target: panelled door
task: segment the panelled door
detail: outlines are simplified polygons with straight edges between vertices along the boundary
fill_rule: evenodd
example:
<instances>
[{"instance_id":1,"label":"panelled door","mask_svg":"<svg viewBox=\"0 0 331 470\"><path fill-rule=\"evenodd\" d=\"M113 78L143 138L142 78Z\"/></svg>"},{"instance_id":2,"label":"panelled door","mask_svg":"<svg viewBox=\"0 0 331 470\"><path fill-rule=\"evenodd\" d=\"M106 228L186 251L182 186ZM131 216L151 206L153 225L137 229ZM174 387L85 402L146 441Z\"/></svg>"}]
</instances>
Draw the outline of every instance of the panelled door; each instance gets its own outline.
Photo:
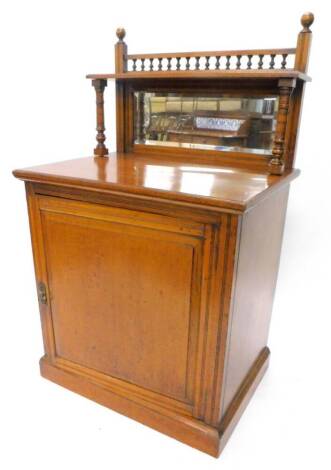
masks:
<instances>
[{"instance_id":1,"label":"panelled door","mask_svg":"<svg viewBox=\"0 0 331 470\"><path fill-rule=\"evenodd\" d=\"M37 236L41 239L42 250L36 255L44 259L46 283L48 295L48 314L43 317L46 352L50 360L59 366L92 378L131 396L193 413L198 399L198 386L202 373L202 358L204 343L205 310L202 302L206 297L209 266L205 259L210 249L210 227L190 220L47 196L37 196L35 220Z\"/></svg>"}]
</instances>

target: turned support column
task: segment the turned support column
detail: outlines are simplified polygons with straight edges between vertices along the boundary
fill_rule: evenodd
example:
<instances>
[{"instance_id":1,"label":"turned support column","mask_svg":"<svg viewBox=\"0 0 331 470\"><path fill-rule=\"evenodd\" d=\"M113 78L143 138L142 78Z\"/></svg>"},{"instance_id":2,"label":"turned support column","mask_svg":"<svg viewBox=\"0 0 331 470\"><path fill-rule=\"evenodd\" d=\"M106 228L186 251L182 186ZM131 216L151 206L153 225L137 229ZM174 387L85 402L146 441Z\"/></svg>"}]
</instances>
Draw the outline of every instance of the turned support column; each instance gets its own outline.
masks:
<instances>
[{"instance_id":1,"label":"turned support column","mask_svg":"<svg viewBox=\"0 0 331 470\"><path fill-rule=\"evenodd\" d=\"M269 167L271 174L280 175L284 172L285 164L284 160L285 148L285 137L289 106L291 94L296 83L295 79L281 79L278 84L279 86L279 103L274 141L272 151L273 157L270 162Z\"/></svg>"},{"instance_id":2,"label":"turned support column","mask_svg":"<svg viewBox=\"0 0 331 470\"><path fill-rule=\"evenodd\" d=\"M103 79L92 79L92 85L95 89L96 95L96 120L97 128L96 126L97 133L96 137L97 145L94 150L94 155L97 156L104 157L108 155L108 150L104 143L106 139L104 131L105 131L104 116L104 90L107 85L107 80Z\"/></svg>"}]
</instances>

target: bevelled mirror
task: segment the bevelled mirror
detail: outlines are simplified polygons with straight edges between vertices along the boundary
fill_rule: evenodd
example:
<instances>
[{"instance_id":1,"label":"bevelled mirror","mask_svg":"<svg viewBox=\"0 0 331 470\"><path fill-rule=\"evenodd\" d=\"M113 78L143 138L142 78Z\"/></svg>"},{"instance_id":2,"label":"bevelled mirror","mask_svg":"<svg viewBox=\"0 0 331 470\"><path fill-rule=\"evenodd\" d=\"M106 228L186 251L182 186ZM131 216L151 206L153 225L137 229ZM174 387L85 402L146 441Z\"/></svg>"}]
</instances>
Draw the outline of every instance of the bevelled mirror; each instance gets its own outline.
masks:
<instances>
[{"instance_id":1,"label":"bevelled mirror","mask_svg":"<svg viewBox=\"0 0 331 470\"><path fill-rule=\"evenodd\" d=\"M261 96L257 97L243 96L211 96L189 95L180 93L136 91L134 95L135 106L134 115L134 143L139 144L202 149L206 150L235 151L264 155L271 155L278 107L278 96Z\"/></svg>"}]
</instances>

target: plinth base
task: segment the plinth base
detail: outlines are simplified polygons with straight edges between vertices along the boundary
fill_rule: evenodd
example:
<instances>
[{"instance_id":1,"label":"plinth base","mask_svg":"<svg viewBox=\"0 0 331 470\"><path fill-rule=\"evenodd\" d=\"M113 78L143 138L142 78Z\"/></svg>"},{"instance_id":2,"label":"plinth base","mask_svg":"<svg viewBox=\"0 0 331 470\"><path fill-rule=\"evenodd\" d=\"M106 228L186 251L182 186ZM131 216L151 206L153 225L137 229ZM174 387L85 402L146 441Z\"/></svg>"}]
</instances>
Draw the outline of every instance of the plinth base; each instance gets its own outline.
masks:
<instances>
[{"instance_id":1,"label":"plinth base","mask_svg":"<svg viewBox=\"0 0 331 470\"><path fill-rule=\"evenodd\" d=\"M42 376L68 389L135 420L208 454L215 457L219 456L264 374L268 366L270 353L269 348L264 348L246 377L223 418L219 429L210 426L197 419L178 413L169 410L156 404L138 399L133 396L125 396L123 391L111 388L95 377L89 377L85 374L81 374L67 366L50 362L45 355L40 361L40 368Z\"/></svg>"}]
</instances>

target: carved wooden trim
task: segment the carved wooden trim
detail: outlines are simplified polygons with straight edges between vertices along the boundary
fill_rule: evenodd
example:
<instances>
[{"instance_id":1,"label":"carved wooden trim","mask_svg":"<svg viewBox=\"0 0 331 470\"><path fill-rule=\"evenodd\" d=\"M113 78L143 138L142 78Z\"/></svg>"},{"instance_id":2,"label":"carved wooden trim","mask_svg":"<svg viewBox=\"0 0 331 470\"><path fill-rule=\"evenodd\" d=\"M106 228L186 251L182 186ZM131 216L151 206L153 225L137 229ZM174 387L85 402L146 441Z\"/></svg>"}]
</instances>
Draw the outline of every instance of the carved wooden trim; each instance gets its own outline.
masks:
<instances>
[{"instance_id":1,"label":"carved wooden trim","mask_svg":"<svg viewBox=\"0 0 331 470\"><path fill-rule=\"evenodd\" d=\"M159 71L165 74L170 71L187 71L198 70L206 72L216 70L218 71L235 70L245 71L253 68L257 70L292 70L291 62L287 60L292 58L292 64L296 53L296 48L289 48L285 49L268 49L254 50L220 51L186 52L134 54L125 54L124 59L127 73L137 72L136 73ZM158 66L155 70L154 61L158 61ZM252 60L257 62L254 66Z\"/></svg>"},{"instance_id":2,"label":"carved wooden trim","mask_svg":"<svg viewBox=\"0 0 331 470\"><path fill-rule=\"evenodd\" d=\"M246 55L259 56L260 54L265 55L269 55L273 54L278 55L286 54L291 55L295 54L296 50L295 48L272 48L270 49L250 49L240 50L206 51L184 52L177 52L155 53L133 54L128 54L127 59L130 60L136 59L165 58L171 57L172 58L177 57L181 58L202 57L223 57L230 56L230 57L239 55L246 56Z\"/></svg>"},{"instance_id":3,"label":"carved wooden trim","mask_svg":"<svg viewBox=\"0 0 331 470\"><path fill-rule=\"evenodd\" d=\"M104 90L107 85L107 80L101 79L92 80L92 85L95 89L96 93L96 118L97 128L96 126L97 134L96 138L97 142L97 146L94 150L94 155L103 157L108 155L108 150L104 143L106 139L105 132L104 134L105 129L104 118Z\"/></svg>"}]
</instances>

